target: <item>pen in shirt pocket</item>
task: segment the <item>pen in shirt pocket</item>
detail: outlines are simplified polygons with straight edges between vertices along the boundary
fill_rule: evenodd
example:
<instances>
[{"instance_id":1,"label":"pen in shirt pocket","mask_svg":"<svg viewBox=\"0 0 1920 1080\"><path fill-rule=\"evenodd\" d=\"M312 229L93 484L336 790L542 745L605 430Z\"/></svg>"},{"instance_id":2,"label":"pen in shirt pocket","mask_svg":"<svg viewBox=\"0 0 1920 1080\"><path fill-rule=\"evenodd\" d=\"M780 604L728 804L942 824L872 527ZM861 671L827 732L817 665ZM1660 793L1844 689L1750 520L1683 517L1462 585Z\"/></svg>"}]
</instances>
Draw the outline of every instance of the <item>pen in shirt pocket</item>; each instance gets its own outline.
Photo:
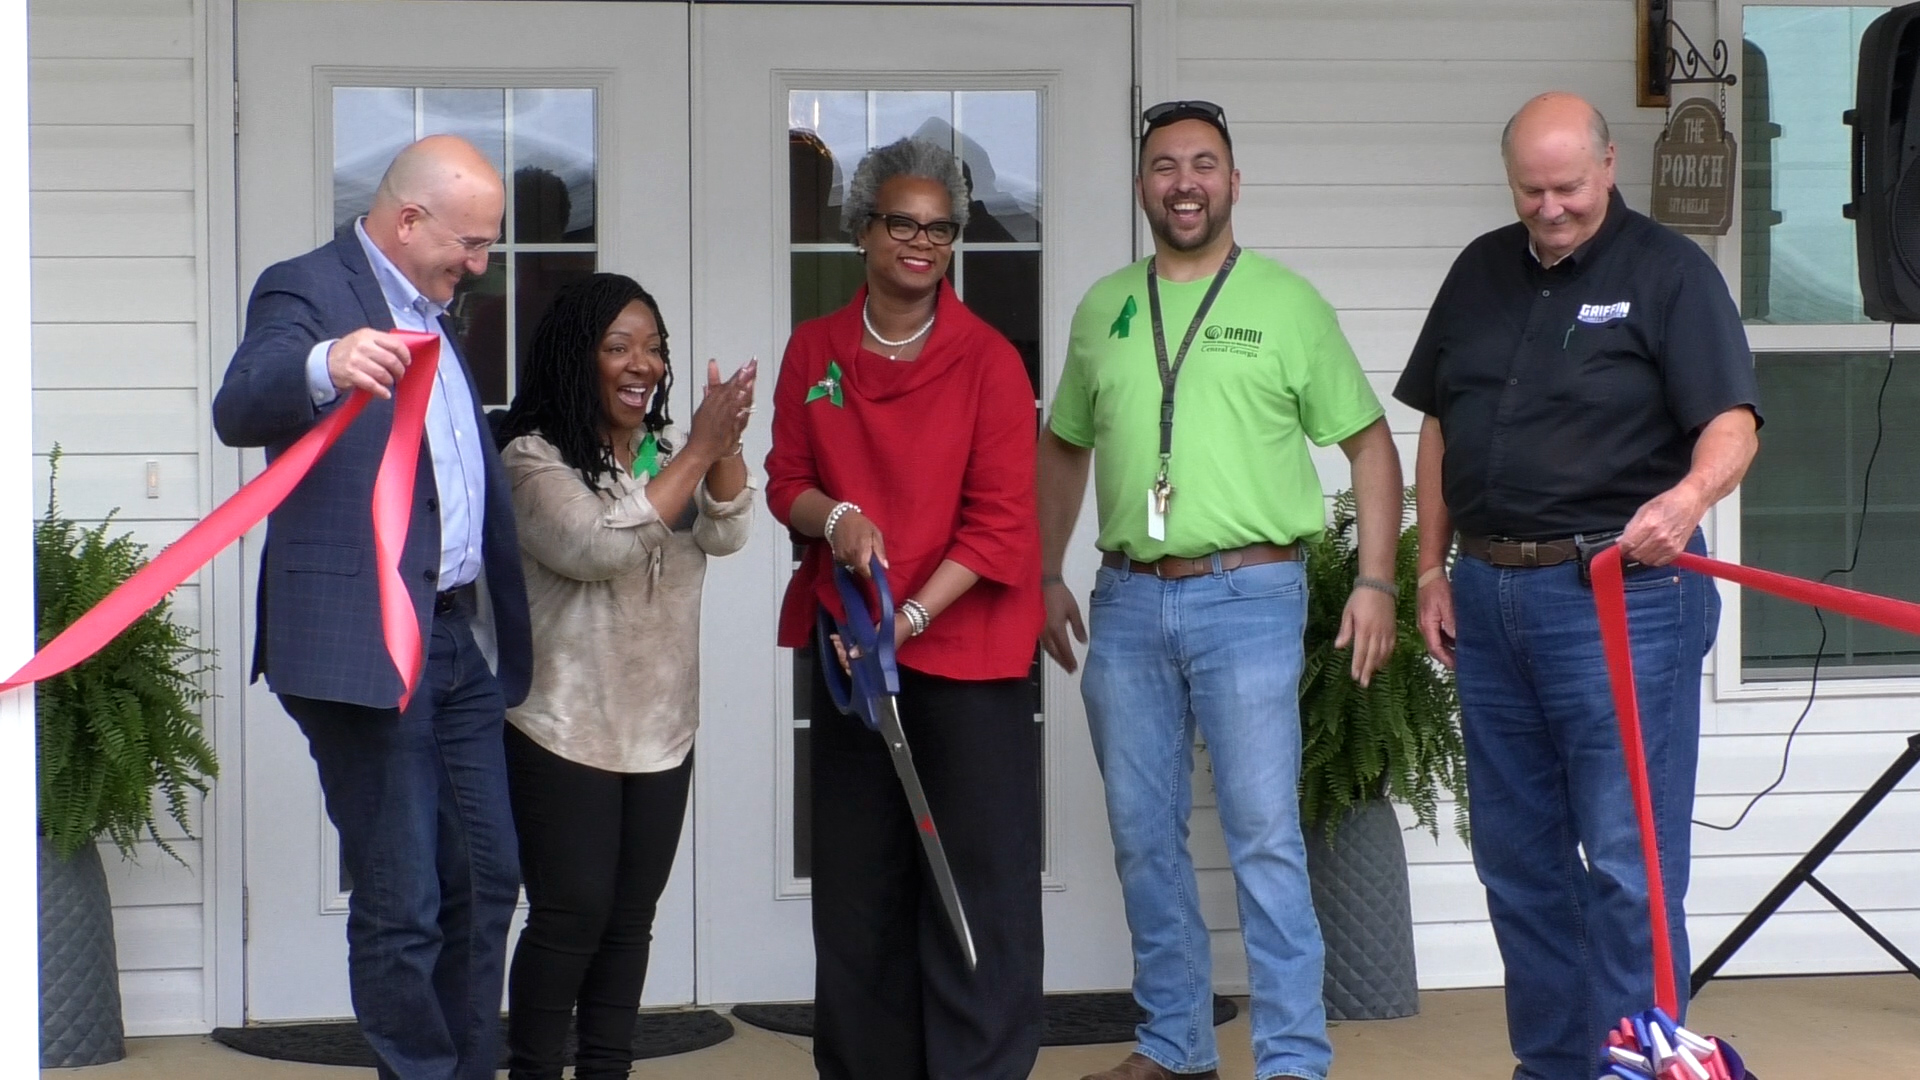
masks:
<instances>
[{"instance_id":1,"label":"pen in shirt pocket","mask_svg":"<svg viewBox=\"0 0 1920 1080\"><path fill-rule=\"evenodd\" d=\"M1577 327L1577 322L1570 324L1563 338L1563 351L1567 351L1570 345L1571 337Z\"/></svg>"}]
</instances>

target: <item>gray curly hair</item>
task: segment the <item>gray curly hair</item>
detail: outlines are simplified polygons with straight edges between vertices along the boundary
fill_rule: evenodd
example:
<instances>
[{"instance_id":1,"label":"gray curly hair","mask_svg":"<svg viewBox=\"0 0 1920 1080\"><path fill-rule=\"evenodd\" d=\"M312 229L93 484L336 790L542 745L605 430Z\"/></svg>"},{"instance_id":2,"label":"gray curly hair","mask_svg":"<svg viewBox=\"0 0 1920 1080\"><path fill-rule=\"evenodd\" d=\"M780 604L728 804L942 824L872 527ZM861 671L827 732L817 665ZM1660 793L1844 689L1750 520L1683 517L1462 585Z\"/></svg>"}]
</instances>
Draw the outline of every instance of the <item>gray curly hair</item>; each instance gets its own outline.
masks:
<instances>
[{"instance_id":1,"label":"gray curly hair","mask_svg":"<svg viewBox=\"0 0 1920 1080\"><path fill-rule=\"evenodd\" d=\"M874 213L880 188L889 181L901 177L923 178L946 185L950 198L949 217L964 229L968 218L970 191L959 160L947 149L929 141L907 137L870 151L860 161L849 184L842 220L849 234L857 240Z\"/></svg>"}]
</instances>

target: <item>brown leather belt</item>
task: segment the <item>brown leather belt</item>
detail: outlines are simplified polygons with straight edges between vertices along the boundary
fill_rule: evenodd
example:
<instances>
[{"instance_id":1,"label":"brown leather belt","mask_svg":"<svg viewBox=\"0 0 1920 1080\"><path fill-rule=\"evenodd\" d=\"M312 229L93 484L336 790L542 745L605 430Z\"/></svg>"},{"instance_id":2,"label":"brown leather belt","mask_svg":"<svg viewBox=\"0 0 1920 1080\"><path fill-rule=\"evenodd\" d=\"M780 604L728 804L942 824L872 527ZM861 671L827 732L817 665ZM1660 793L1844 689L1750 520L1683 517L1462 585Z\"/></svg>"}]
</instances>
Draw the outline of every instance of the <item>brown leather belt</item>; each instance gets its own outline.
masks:
<instances>
[{"instance_id":1,"label":"brown leather belt","mask_svg":"<svg viewBox=\"0 0 1920 1080\"><path fill-rule=\"evenodd\" d=\"M1463 535L1458 536L1458 549L1463 554L1501 568L1534 568L1549 567L1577 561L1580 557L1579 542L1599 543L1618 536L1618 531L1586 534L1578 538L1573 537L1536 541L1511 540L1503 538Z\"/></svg>"},{"instance_id":2,"label":"brown leather belt","mask_svg":"<svg viewBox=\"0 0 1920 1080\"><path fill-rule=\"evenodd\" d=\"M1300 560L1299 544L1280 545L1263 542L1192 558L1170 556L1151 562L1131 560L1121 552L1104 552L1102 564L1110 568L1129 567L1133 573L1151 574L1165 580L1171 580L1213 573L1217 556L1219 570L1230 571L1241 567Z\"/></svg>"}]
</instances>

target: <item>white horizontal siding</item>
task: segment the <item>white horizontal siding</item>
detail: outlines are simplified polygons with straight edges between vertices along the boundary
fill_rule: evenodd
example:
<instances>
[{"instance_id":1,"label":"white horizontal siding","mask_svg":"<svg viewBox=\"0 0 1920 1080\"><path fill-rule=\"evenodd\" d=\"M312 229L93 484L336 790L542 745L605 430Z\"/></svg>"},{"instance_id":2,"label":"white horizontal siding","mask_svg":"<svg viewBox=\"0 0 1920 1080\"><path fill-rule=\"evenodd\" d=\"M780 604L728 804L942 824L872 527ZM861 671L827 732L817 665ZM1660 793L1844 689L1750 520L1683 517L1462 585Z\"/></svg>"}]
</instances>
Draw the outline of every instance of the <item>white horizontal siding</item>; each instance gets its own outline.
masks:
<instances>
[{"instance_id":1,"label":"white horizontal siding","mask_svg":"<svg viewBox=\"0 0 1920 1080\"><path fill-rule=\"evenodd\" d=\"M199 392L191 389L49 389L36 392L35 452L45 453L57 442L66 450L77 453L149 453L194 454L199 448L197 428L189 420L198 409Z\"/></svg>"},{"instance_id":2,"label":"white horizontal siding","mask_svg":"<svg viewBox=\"0 0 1920 1080\"><path fill-rule=\"evenodd\" d=\"M1237 238L1307 276L1334 305L1375 390L1388 399L1440 283L1462 245L1513 218L1497 147L1500 128L1520 103L1546 89L1568 89L1590 98L1607 114L1619 150L1618 179L1629 205L1646 206L1653 148L1664 114L1635 107L1633 2L1622 0L1176 0L1175 97L1217 100L1231 116L1243 187L1235 213ZM1697 827L1689 910L1696 957L1712 948L1899 752L1911 727L1912 701L1895 697L1828 698L1830 683L1798 741L1787 780L1731 834ZM1502 973L1468 850L1445 830L1439 840L1408 832L1420 978L1429 987L1497 984ZM1920 940L1920 795L1909 780L1828 864L1822 878L1897 940ZM1711 701L1705 704L1697 818L1725 824L1778 772L1783 740L1804 699ZM1886 970L1892 962L1816 895L1805 892L1734 958L1728 974ZM1246 986L1232 880L1201 770L1192 831L1203 909L1214 939L1217 984L1225 991ZM1388 418L1410 476L1418 414L1388 400ZM1686 0L1675 16L1702 41L1719 26L1713 4ZM1330 448L1313 454L1329 491L1350 483L1345 456Z\"/></svg>"},{"instance_id":3,"label":"white horizontal siding","mask_svg":"<svg viewBox=\"0 0 1920 1080\"><path fill-rule=\"evenodd\" d=\"M185 58L147 59L35 58L30 65L33 125L192 125L195 87L193 61ZM61 18L58 0L46 0L33 6L33 26Z\"/></svg>"},{"instance_id":4,"label":"white horizontal siding","mask_svg":"<svg viewBox=\"0 0 1920 1080\"><path fill-rule=\"evenodd\" d=\"M36 125L32 132L31 184L35 192L75 190L153 191L178 192L191 190L194 182L194 129L189 125L140 125L121 123L86 126Z\"/></svg>"},{"instance_id":5,"label":"white horizontal siding","mask_svg":"<svg viewBox=\"0 0 1920 1080\"><path fill-rule=\"evenodd\" d=\"M119 522L196 520L201 503L197 454L151 452L136 454L63 454L61 464L61 512L78 520L100 520L112 513ZM48 472L46 455L36 455L36 506L45 507L48 493ZM148 483L149 462L157 475L157 483L150 489Z\"/></svg>"},{"instance_id":6,"label":"white horizontal siding","mask_svg":"<svg viewBox=\"0 0 1920 1080\"><path fill-rule=\"evenodd\" d=\"M40 390L104 389L109 390L197 389L202 358L196 325L191 322L155 323L72 323L40 322L34 326L34 386Z\"/></svg>"},{"instance_id":7,"label":"white horizontal siding","mask_svg":"<svg viewBox=\"0 0 1920 1080\"><path fill-rule=\"evenodd\" d=\"M205 227L195 189L197 44L205 36L205 17L195 0L33 0L30 9L35 476L38 503L47 496L46 451L57 442L65 452L59 486L62 513L89 524L116 512L116 525L157 551L205 513L201 457L205 436L201 266ZM211 874L201 844L164 819L161 830L186 864L177 863L150 841L139 844L134 862L108 845L103 850L113 901L125 1021L130 1035L204 1031L209 1025L205 896ZM173 594L174 617L197 633L203 627L200 587L191 582ZM150 461L160 481L150 499L146 480Z\"/></svg>"}]
</instances>

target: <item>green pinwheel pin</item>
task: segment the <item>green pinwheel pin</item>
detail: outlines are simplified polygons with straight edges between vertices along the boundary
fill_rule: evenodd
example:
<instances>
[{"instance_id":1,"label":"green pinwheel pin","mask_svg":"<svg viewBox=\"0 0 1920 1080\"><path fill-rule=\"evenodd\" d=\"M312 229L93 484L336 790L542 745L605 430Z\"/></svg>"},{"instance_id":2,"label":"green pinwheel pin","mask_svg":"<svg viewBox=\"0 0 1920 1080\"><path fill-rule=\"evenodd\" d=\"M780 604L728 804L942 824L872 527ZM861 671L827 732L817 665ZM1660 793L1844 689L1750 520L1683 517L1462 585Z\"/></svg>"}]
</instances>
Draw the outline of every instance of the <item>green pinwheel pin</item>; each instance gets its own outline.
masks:
<instances>
[{"instance_id":1,"label":"green pinwheel pin","mask_svg":"<svg viewBox=\"0 0 1920 1080\"><path fill-rule=\"evenodd\" d=\"M1137 314L1138 310L1137 304L1133 296L1129 294L1118 316L1111 326L1109 336L1125 339L1129 336L1131 319Z\"/></svg>"},{"instance_id":2,"label":"green pinwheel pin","mask_svg":"<svg viewBox=\"0 0 1920 1080\"><path fill-rule=\"evenodd\" d=\"M809 389L805 398L805 403L811 403L822 398L827 398L834 407L844 407L842 383L842 370L836 361L830 361L824 377Z\"/></svg>"}]
</instances>

